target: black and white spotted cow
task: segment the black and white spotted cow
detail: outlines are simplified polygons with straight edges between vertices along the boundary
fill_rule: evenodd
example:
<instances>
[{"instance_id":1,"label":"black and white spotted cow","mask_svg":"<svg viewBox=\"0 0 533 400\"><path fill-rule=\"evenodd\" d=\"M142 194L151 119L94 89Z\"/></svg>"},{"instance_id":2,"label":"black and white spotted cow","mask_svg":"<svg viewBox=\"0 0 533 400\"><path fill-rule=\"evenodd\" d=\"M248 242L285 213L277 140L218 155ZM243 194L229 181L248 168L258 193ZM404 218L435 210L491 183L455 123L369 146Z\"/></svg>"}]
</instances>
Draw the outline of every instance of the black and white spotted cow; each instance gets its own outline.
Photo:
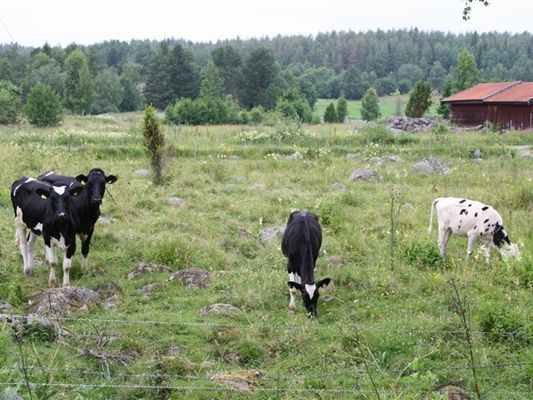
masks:
<instances>
[{"instance_id":1,"label":"black and white spotted cow","mask_svg":"<svg viewBox=\"0 0 533 400\"><path fill-rule=\"evenodd\" d=\"M295 299L297 289L301 292L304 305L310 316L317 317L317 304L319 296L319 288L326 286L330 283L330 278L323 279L315 283L314 271L322 240L322 233L318 218L315 214L307 211L295 211L290 214L282 240L282 249L283 253L288 260L287 265L289 279L288 283L290 296L289 310L295 311Z\"/></svg>"},{"instance_id":2,"label":"black and white spotted cow","mask_svg":"<svg viewBox=\"0 0 533 400\"><path fill-rule=\"evenodd\" d=\"M493 208L477 201L461 198L449 198L438 198L434 200L431 207L429 228L427 233L431 233L433 216L434 211L436 208L438 221L440 254L444 259L449 239L452 235L465 236L468 238L467 257L471 256L476 241L480 240L483 244L482 248L484 252L486 261L489 261L491 247L496 248L500 253L504 259L514 258L519 259L520 253L517 245L511 242L503 226L502 216Z\"/></svg>"},{"instance_id":3,"label":"black and white spotted cow","mask_svg":"<svg viewBox=\"0 0 533 400\"><path fill-rule=\"evenodd\" d=\"M73 203L79 217L80 222L76 232L81 240L82 266L85 270L88 266L88 257L91 240L94 232L95 225L100 215L100 209L106 188L106 184L113 184L118 178L114 175L110 175L106 176L104 171L99 168L92 168L87 175L81 174L73 177L56 174L52 171L39 176L38 180L46 182L55 185L62 185L81 184L83 189L79 195L73 199Z\"/></svg>"},{"instance_id":4,"label":"black and white spotted cow","mask_svg":"<svg viewBox=\"0 0 533 400\"><path fill-rule=\"evenodd\" d=\"M72 203L72 198L78 195L82 189L81 185L77 182L67 186L55 186L27 177L23 177L13 183L11 189L11 198L15 214L16 234L17 239L24 264L24 273L28 276L33 276L34 250L35 242L38 236L43 236L45 244L46 258L50 268L49 286L55 286L56 282L55 269L58 261L55 251L56 246L63 250L63 286L70 285L69 274L71 260L76 248L75 241L75 233L78 228L79 221L77 213ZM27 237L27 229L30 229L30 233Z\"/></svg>"}]
</instances>

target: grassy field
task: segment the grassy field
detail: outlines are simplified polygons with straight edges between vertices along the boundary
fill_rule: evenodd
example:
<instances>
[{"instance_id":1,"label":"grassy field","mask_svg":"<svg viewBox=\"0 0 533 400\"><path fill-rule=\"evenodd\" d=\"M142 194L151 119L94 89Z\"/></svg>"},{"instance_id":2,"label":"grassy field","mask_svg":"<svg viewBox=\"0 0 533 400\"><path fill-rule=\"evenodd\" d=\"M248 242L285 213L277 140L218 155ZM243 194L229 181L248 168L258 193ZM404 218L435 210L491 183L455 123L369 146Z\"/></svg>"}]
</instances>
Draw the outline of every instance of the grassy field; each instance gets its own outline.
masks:
<instances>
[{"instance_id":1,"label":"grassy field","mask_svg":"<svg viewBox=\"0 0 533 400\"><path fill-rule=\"evenodd\" d=\"M38 129L24 125L1 128L0 222L0 300L8 301L18 313L24 313L31 297L47 287L47 266L37 266L35 279L23 277L21 256L14 244L14 222L8 187L22 175L34 176L51 169L75 176L97 166L120 178L110 189L116 204L106 195L101 213L114 222L97 224L88 271L81 271L79 247L71 273L71 284L91 288L111 282L122 288L123 296L115 309L101 308L72 315L82 319L61 322L70 333L58 342L37 333L16 341L9 326L0 324L0 395L9 388L27 398L78 399L378 399L445 399L443 388L456 385L474 398L476 382L484 399L531 399L533 368L532 352L533 170L531 159L521 158L513 146L533 144L533 132L420 134L394 136L375 125L357 129L350 125L247 127L165 127L167 154L164 185L154 186L149 179L131 175L135 170L148 167L139 128L141 113L94 117L68 117L60 128ZM519 244L523 260L506 264L493 252L490 267L478 255L465 263L466 239L451 238L447 262L439 261L435 231L427 237L429 207L437 196L458 196L480 200L500 210L511 239ZM308 209L320 215L324 238L315 276L319 279L330 276L333 284L321 291L317 320L308 319L299 301L296 317L288 314L287 276L279 238L263 245L259 236L264 229L283 226L292 209ZM171 273L152 273L128 280L127 275L140 261L168 265L173 271L195 266L210 270L213 282L208 289L188 289L180 283L167 281ZM451 168L451 175L419 175L411 172L412 162L430 155L442 158ZM451 283L453 278L466 302L472 346L468 346ZM246 378L253 390L246 391L220 385L211 379L220 372ZM198 310L213 303L228 303L242 310L234 316L202 316ZM356 182L348 179L354 168L375 167L383 178L376 182ZM378 164L371 158L390 153L401 155L402 162ZM187 206L178 208L168 204L171 197L183 198ZM140 289L150 283L162 284L148 294ZM87 355L90 351L108 355L107 362ZM477 380L472 379L470 349L475 360ZM477 148L485 155L480 161L472 157ZM304 159L287 159L297 150ZM38 241L37 253L43 255L42 241Z\"/></svg>"},{"instance_id":2,"label":"grassy field","mask_svg":"<svg viewBox=\"0 0 533 400\"><path fill-rule=\"evenodd\" d=\"M401 95L399 96L393 95L383 96L379 98L379 106L382 117L387 117L396 115L396 111L398 107L399 102L400 114L403 115L408 101L409 95ZM361 100L347 100L347 112L348 110L347 119L357 120L361 120ZM314 114L320 117L323 117L325 110L329 104L333 101L336 106L336 100L326 99L318 99L315 105ZM432 101L432 105L426 115L437 115L436 110L438 106L438 97L435 97Z\"/></svg>"}]
</instances>

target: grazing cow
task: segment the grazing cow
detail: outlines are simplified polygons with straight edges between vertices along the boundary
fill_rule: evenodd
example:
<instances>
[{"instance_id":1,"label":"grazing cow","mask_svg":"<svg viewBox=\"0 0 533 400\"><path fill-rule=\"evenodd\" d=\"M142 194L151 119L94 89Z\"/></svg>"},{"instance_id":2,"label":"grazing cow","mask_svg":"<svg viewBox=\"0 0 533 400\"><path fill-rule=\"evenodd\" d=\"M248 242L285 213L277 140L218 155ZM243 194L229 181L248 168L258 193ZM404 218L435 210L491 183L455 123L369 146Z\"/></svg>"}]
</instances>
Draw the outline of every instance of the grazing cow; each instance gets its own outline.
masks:
<instances>
[{"instance_id":1,"label":"grazing cow","mask_svg":"<svg viewBox=\"0 0 533 400\"><path fill-rule=\"evenodd\" d=\"M63 264L63 286L69 286L69 272L71 264L71 259L76 250L75 239L75 233L78 228L79 221L77 213L72 204L72 197L78 195L82 189L81 185L77 182L70 185L55 186L27 177L23 177L13 183L11 189L11 198L15 214L16 234L24 264L24 273L28 276L33 276L33 258L35 242L38 236L43 236L45 244L46 256L50 269L49 286L55 286L56 282L55 270L57 263L57 257L55 251L55 246L59 247L64 251ZM27 238L27 229L31 230Z\"/></svg>"},{"instance_id":2,"label":"grazing cow","mask_svg":"<svg viewBox=\"0 0 533 400\"><path fill-rule=\"evenodd\" d=\"M496 210L485 204L475 201L467 199L448 197L450 198L438 198L434 200L431 207L429 228L427 233L431 233L433 216L433 213L436 208L438 221L440 254L444 259L448 242L452 234L468 237L467 258L472 254L475 243L478 239L483 242L483 249L486 261L489 262L490 252L490 247L496 248L500 253L504 259L514 258L519 259L520 253L517 245L511 242L503 226L502 218Z\"/></svg>"},{"instance_id":3,"label":"grazing cow","mask_svg":"<svg viewBox=\"0 0 533 400\"><path fill-rule=\"evenodd\" d=\"M289 279L288 283L290 296L289 310L295 311L295 294L297 289L301 292L304 305L310 316L317 317L317 303L319 296L319 288L330 284L330 278L323 279L315 283L314 274L315 264L320 250L322 239L321 228L316 215L310 212L304 211L295 211L290 214L282 240L282 249L283 253L288 260L287 265Z\"/></svg>"},{"instance_id":4,"label":"grazing cow","mask_svg":"<svg viewBox=\"0 0 533 400\"><path fill-rule=\"evenodd\" d=\"M91 239L94 232L95 225L100 215L100 208L106 189L106 183L111 184L117 181L117 177L113 175L106 176L103 170L99 168L94 168L89 171L88 175L81 174L74 177L58 175L52 171L39 176L38 180L50 183L54 185L68 185L81 183L83 190L73 201L74 206L79 216L80 224L79 222L77 233L81 242L82 266L85 270L88 266L88 256Z\"/></svg>"}]
</instances>

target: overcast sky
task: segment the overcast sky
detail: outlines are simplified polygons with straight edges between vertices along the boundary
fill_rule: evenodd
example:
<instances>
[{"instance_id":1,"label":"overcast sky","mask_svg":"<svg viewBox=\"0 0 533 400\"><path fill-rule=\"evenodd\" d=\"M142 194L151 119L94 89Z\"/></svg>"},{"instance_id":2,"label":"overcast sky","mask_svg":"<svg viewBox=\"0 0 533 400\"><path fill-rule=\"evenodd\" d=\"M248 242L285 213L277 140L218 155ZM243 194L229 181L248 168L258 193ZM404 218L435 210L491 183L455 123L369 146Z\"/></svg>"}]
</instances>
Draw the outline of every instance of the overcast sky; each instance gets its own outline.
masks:
<instances>
[{"instance_id":1,"label":"overcast sky","mask_svg":"<svg viewBox=\"0 0 533 400\"><path fill-rule=\"evenodd\" d=\"M488 8L476 3L473 7L471 20L467 23L461 19L464 0L235 0L133 0L126 1L106 0L0 0L0 43L18 42L23 45L40 46L46 43L65 46L72 42L88 44L111 40L182 38L193 41L214 41L237 37L244 38L297 34L312 35L322 32L347 30L360 31L382 29L415 28L426 31L433 30L458 33L468 31L531 32L533 28L533 0L490 0Z\"/></svg>"}]
</instances>

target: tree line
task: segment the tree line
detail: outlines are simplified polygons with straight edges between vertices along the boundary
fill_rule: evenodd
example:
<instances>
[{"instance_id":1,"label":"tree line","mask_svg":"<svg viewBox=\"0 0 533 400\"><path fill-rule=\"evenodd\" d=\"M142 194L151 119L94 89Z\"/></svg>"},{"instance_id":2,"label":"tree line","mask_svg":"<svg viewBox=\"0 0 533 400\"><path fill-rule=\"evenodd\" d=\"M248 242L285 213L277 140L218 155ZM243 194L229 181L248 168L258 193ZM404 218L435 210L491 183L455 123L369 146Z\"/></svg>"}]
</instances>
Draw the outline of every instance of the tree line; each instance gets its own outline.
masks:
<instances>
[{"instance_id":1,"label":"tree line","mask_svg":"<svg viewBox=\"0 0 533 400\"><path fill-rule=\"evenodd\" d=\"M478 71L477 81L533 80L533 42L531 34L487 33L454 34L438 32L423 32L413 29L369 32L332 32L309 36L281 36L244 40L237 39L208 43L195 43L178 40L150 41L146 40L110 41L87 46L72 44L64 48L46 44L38 48L23 47L16 44L0 45L0 81L4 81L2 88L13 85L0 92L0 104L5 100L7 90L13 96L20 95L20 104L26 104L32 89L38 85L40 96L51 96L70 112L80 114L135 111L150 103L160 110L166 110L167 119L180 123L193 123L200 120L208 123L244 122L265 111L277 110L283 114L309 121L316 98L338 99L342 94L346 99L360 99L372 87L379 96L395 92L408 93L421 78L425 79L433 90L441 92L455 89L446 82L457 81L456 72L460 53L468 50Z\"/></svg>"}]
</instances>

